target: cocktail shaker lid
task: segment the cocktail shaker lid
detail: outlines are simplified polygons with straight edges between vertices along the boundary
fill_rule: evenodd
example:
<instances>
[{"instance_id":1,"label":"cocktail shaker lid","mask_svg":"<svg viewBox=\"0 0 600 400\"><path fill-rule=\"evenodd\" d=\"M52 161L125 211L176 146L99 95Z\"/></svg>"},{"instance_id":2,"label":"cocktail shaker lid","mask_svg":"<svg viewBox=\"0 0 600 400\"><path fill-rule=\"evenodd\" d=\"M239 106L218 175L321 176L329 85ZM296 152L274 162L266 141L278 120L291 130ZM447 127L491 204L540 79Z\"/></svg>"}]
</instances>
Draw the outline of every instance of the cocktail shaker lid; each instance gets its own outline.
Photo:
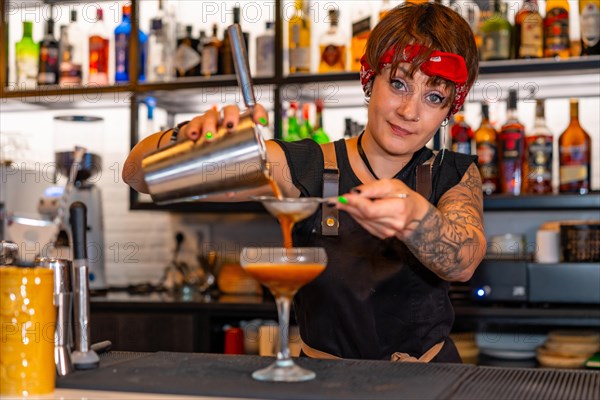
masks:
<instances>
[{"instance_id":1,"label":"cocktail shaker lid","mask_svg":"<svg viewBox=\"0 0 600 400\"><path fill-rule=\"evenodd\" d=\"M54 294L71 293L71 260L43 257L37 257L34 262L34 267L47 268L54 270Z\"/></svg>"}]
</instances>

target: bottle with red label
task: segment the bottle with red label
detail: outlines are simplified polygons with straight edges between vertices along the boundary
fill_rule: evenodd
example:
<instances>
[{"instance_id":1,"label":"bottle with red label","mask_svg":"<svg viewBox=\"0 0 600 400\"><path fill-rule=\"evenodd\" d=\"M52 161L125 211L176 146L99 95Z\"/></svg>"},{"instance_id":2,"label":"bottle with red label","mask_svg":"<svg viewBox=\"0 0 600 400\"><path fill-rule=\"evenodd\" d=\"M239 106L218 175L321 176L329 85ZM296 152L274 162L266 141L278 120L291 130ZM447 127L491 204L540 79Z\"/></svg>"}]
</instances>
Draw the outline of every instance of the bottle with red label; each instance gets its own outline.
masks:
<instances>
[{"instance_id":1,"label":"bottle with red label","mask_svg":"<svg viewBox=\"0 0 600 400\"><path fill-rule=\"evenodd\" d=\"M516 195L520 195L523 179L523 167L525 159L525 129L523 124L518 120L517 113L517 94L516 90L510 90L508 101L508 114L506 123L502 127L499 134L498 154L499 159L500 185L502 193Z\"/></svg>"},{"instance_id":2,"label":"bottle with red label","mask_svg":"<svg viewBox=\"0 0 600 400\"><path fill-rule=\"evenodd\" d=\"M569 21L569 4L567 0L548 0L546 3L546 14L544 20L544 40L545 44L544 57L553 57L557 56L561 58L569 58L570 54Z\"/></svg>"},{"instance_id":3,"label":"bottle with red label","mask_svg":"<svg viewBox=\"0 0 600 400\"><path fill-rule=\"evenodd\" d=\"M459 153L466 154L470 155L471 153L473 134L472 128L466 123L463 108L459 112L455 114L454 119L454 123L450 130L452 141L452 151Z\"/></svg>"},{"instance_id":4,"label":"bottle with red label","mask_svg":"<svg viewBox=\"0 0 600 400\"><path fill-rule=\"evenodd\" d=\"M590 182L591 140L590 136L584 131L579 122L578 115L579 104L577 99L571 99L570 104L570 112L571 120L569 125L559 138L559 158L560 182L559 191L562 193L573 193L586 194L590 189Z\"/></svg>"}]
</instances>

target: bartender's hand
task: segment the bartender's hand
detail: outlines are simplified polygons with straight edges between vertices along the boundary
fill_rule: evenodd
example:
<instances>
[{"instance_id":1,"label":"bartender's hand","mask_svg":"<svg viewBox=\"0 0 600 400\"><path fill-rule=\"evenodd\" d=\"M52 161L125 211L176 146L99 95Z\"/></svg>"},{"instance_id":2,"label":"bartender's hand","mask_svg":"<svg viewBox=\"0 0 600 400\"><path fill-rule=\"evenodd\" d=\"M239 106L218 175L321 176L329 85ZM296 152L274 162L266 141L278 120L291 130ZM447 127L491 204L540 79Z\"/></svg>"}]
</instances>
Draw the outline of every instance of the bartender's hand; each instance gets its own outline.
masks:
<instances>
[{"instance_id":1,"label":"bartender's hand","mask_svg":"<svg viewBox=\"0 0 600 400\"><path fill-rule=\"evenodd\" d=\"M338 209L348 212L355 220L369 232L380 239L396 237L402 241L412 233L411 225L414 221L422 219L432 205L426 199L399 180L395 179L383 179L355 187L351 192L341 196L348 201L345 205L342 201L337 204ZM407 198L398 198L397 194L406 194Z\"/></svg>"},{"instance_id":2,"label":"bartender's hand","mask_svg":"<svg viewBox=\"0 0 600 400\"><path fill-rule=\"evenodd\" d=\"M229 132L234 132L239 121L240 113L240 109L234 105L229 105L222 108L221 112L214 110L208 110L205 114L195 117L187 124L181 128L180 135L195 141L202 138L205 140L212 140L217 131L218 127L222 126L226 127ZM253 119L255 123L268 126L268 114L262 105L257 104L254 108Z\"/></svg>"}]
</instances>

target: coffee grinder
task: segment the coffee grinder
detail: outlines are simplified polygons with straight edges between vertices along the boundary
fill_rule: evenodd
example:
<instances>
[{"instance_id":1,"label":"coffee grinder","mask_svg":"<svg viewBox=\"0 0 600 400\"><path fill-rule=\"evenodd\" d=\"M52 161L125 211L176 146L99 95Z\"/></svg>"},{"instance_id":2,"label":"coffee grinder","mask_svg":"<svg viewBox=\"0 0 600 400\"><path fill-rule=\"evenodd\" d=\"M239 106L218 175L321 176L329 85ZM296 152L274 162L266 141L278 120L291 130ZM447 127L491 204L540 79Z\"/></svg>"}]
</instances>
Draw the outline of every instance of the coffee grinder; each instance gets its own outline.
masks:
<instances>
[{"instance_id":1,"label":"coffee grinder","mask_svg":"<svg viewBox=\"0 0 600 400\"><path fill-rule=\"evenodd\" d=\"M74 153L72 149L76 145L85 146L87 150L84 156L75 181L74 187L69 200L69 204L78 201L84 203L87 209L87 253L89 261L89 287L93 290L101 290L107 288L105 276L105 256L102 197L100 189L95 184L101 179L104 132L104 121L101 117L78 115L68 115L54 117L55 139L55 184L67 178L72 164ZM69 237L72 244L72 234L67 214L63 219L63 234L59 235L59 239ZM43 203L52 204L52 199L48 197L42 200L40 208L43 208ZM50 191L46 191L47 196L53 197Z\"/></svg>"}]
</instances>

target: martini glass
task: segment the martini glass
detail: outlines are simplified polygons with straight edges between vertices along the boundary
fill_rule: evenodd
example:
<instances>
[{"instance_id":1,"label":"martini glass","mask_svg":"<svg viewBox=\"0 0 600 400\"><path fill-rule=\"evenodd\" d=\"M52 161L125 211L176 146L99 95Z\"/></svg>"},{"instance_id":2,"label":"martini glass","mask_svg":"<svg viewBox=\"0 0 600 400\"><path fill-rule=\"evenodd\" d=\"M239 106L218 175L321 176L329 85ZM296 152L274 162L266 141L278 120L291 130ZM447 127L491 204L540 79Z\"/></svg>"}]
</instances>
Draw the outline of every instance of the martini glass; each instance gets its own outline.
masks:
<instances>
[{"instance_id":1,"label":"martini glass","mask_svg":"<svg viewBox=\"0 0 600 400\"><path fill-rule=\"evenodd\" d=\"M321 248L266 248L248 247L241 250L240 263L246 272L259 281L268 288L276 299L279 323L279 349L275 362L266 368L253 372L252 377L257 380L264 381L295 382L313 380L317 376L313 371L307 370L295 364L290 355L288 343L288 335L290 308L292 298L301 287L316 278L325 268L327 261L325 249Z\"/></svg>"}]
</instances>

